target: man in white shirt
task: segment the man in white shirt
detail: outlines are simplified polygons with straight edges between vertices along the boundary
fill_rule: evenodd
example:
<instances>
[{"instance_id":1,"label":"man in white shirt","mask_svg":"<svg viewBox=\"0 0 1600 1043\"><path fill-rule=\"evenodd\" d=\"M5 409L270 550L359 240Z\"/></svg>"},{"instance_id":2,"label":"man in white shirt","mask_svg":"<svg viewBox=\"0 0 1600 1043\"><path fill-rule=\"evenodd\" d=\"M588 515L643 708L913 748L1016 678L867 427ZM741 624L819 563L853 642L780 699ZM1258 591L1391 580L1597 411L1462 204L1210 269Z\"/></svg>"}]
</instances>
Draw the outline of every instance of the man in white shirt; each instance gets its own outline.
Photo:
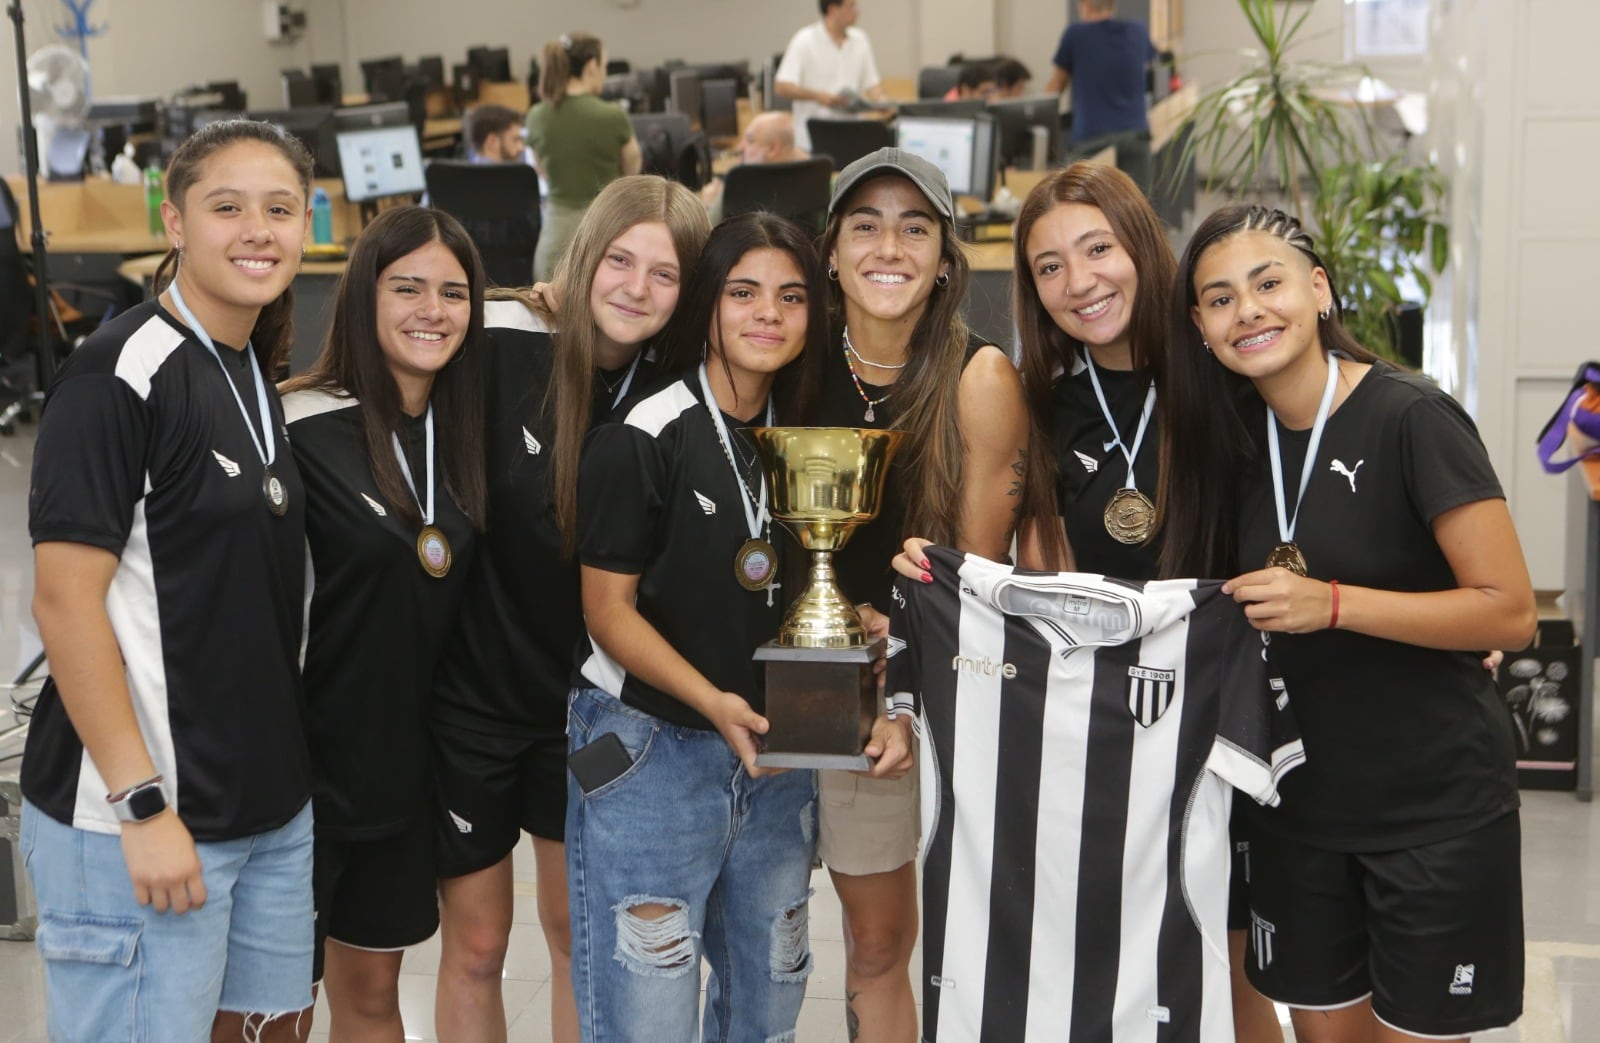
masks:
<instances>
[{"instance_id":1,"label":"man in white shirt","mask_svg":"<svg viewBox=\"0 0 1600 1043\"><path fill-rule=\"evenodd\" d=\"M856 0L819 0L821 20L798 30L790 40L775 76L775 91L779 96L792 100L796 144L803 152L812 150L807 122L811 117L848 118L851 114L845 110L851 93L876 102L885 99L867 34L853 27L859 14Z\"/></svg>"}]
</instances>

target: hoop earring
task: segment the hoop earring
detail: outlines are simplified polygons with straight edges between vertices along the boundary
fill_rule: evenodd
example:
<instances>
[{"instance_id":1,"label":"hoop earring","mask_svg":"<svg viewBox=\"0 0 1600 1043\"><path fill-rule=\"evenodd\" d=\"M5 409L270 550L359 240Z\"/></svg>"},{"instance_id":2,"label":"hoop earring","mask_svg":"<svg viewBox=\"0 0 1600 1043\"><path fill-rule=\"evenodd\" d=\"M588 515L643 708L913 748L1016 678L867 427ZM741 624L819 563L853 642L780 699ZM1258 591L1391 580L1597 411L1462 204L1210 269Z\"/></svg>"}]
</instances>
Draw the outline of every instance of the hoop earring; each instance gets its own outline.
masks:
<instances>
[{"instance_id":1,"label":"hoop earring","mask_svg":"<svg viewBox=\"0 0 1600 1043\"><path fill-rule=\"evenodd\" d=\"M941 272L934 280L935 285L941 288L946 287L950 281L950 276L948 272Z\"/></svg>"},{"instance_id":2,"label":"hoop earring","mask_svg":"<svg viewBox=\"0 0 1600 1043\"><path fill-rule=\"evenodd\" d=\"M839 274L838 269L830 265L826 270L826 276L831 281L838 281Z\"/></svg>"},{"instance_id":3,"label":"hoop earring","mask_svg":"<svg viewBox=\"0 0 1600 1043\"><path fill-rule=\"evenodd\" d=\"M1319 312L1319 318L1324 321L1328 320L1332 313L1332 306L1330 305Z\"/></svg>"}]
</instances>

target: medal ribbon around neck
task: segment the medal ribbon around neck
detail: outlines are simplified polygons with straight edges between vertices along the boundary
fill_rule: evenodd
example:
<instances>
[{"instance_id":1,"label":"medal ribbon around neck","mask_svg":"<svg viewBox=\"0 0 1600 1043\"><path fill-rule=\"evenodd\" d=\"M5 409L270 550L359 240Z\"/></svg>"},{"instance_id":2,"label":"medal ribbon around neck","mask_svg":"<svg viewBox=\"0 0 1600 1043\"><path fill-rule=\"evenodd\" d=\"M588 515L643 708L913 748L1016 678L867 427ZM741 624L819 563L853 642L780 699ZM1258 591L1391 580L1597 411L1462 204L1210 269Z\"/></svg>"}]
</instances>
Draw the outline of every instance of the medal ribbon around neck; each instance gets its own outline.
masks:
<instances>
[{"instance_id":1,"label":"medal ribbon around neck","mask_svg":"<svg viewBox=\"0 0 1600 1043\"><path fill-rule=\"evenodd\" d=\"M1300 506L1316 463L1316 457L1333 402L1338 381L1339 365L1337 356L1329 351L1327 377L1303 463L1293 516L1287 514L1277 418L1274 409L1267 407L1267 433L1279 533L1282 543L1293 545Z\"/></svg>"},{"instance_id":2,"label":"medal ribbon around neck","mask_svg":"<svg viewBox=\"0 0 1600 1043\"><path fill-rule=\"evenodd\" d=\"M1146 394L1139 422L1131 449L1126 445L1114 420L1097 374L1097 369L1086 347L1082 355L1087 365L1093 389L1104 419L1115 440L1115 445L1122 453L1127 463L1127 475L1123 488L1137 490L1135 478L1135 463L1151 417L1156 397L1156 388L1152 379Z\"/></svg>"},{"instance_id":3,"label":"medal ribbon around neck","mask_svg":"<svg viewBox=\"0 0 1600 1043\"><path fill-rule=\"evenodd\" d=\"M613 397L612 407L614 410L628 392L644 353L642 348L634 357Z\"/></svg>"},{"instance_id":4,"label":"medal ribbon around neck","mask_svg":"<svg viewBox=\"0 0 1600 1043\"><path fill-rule=\"evenodd\" d=\"M391 432L391 439L402 477L422 514L423 525L417 537L417 549L419 560L424 570L435 578L443 578L450 570L452 555L448 540L443 531L434 525L435 511L435 449L433 412L430 402L424 419L427 486L426 502L419 496L398 432Z\"/></svg>"},{"instance_id":5,"label":"medal ribbon around neck","mask_svg":"<svg viewBox=\"0 0 1600 1043\"><path fill-rule=\"evenodd\" d=\"M708 380L706 362L700 364L698 375L701 388L721 445L736 479L751 539L761 539L763 532L769 521L767 505L767 488L765 473L761 473L761 484L758 503L753 503L751 494L734 457L730 435L722 416L722 412L711 390ZM773 407L769 393L767 404L765 425L770 427L773 423Z\"/></svg>"},{"instance_id":6,"label":"medal ribbon around neck","mask_svg":"<svg viewBox=\"0 0 1600 1043\"><path fill-rule=\"evenodd\" d=\"M211 337L186 304L175 276L168 289L175 306L190 330L218 363L224 374L225 380L234 398L257 453L264 466L270 469L275 460L276 446L272 431L271 417L264 378L249 342L244 346L256 390L262 431L266 438L265 449L249 417L248 410Z\"/></svg>"}]
</instances>

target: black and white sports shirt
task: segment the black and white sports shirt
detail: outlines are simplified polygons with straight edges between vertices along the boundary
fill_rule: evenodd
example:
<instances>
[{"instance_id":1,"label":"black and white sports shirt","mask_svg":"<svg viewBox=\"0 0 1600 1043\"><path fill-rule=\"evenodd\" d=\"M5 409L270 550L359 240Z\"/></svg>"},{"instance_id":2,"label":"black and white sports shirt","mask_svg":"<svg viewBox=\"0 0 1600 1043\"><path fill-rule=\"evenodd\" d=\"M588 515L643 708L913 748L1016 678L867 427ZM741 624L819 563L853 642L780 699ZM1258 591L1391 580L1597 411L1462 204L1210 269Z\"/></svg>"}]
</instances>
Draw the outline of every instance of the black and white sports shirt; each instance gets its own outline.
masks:
<instances>
[{"instance_id":1,"label":"black and white sports shirt","mask_svg":"<svg viewBox=\"0 0 1600 1043\"><path fill-rule=\"evenodd\" d=\"M472 527L446 489L436 454L433 522L449 540L453 563L445 577L436 578L424 571L415 548L420 526L406 521L379 490L369 462L359 403L354 396L307 388L284 397L283 405L306 492L306 540L309 549L304 664L307 724L314 777L314 810L318 835L351 841L398 834L425 809L431 752L427 721L437 660L454 626L477 544ZM424 419L401 416L400 434L415 489L425 498L429 482Z\"/></svg>"},{"instance_id":2,"label":"black and white sports shirt","mask_svg":"<svg viewBox=\"0 0 1600 1043\"><path fill-rule=\"evenodd\" d=\"M1277 781L1303 758L1288 698L1257 634L1216 583L1182 580L1138 584L1086 574L1033 574L940 547L929 547L933 584L898 583L892 631L910 646L889 662L895 703L919 707L923 809L924 1039L955 1041L1211 1041L1232 1038L1226 927L1232 787L1268 804L1277 801Z\"/></svg>"},{"instance_id":3,"label":"black and white sports shirt","mask_svg":"<svg viewBox=\"0 0 1600 1043\"><path fill-rule=\"evenodd\" d=\"M199 341L155 302L146 302L99 328L70 356L51 387L39 426L30 493L30 533L34 543L61 541L100 547L120 557L106 602L138 723L168 798L197 841L232 839L273 829L291 820L310 796L298 665L305 563L304 490L286 439L278 397L269 393L276 472L290 495L288 514L275 518L266 507L262 464L222 368ZM83 748L51 679L41 694L28 738L21 779L26 797L51 817L79 828L115 834L120 827L105 799L108 789ZM252 427L260 425L246 361L240 351L218 343L223 360L247 374L240 380Z\"/></svg>"}]
</instances>

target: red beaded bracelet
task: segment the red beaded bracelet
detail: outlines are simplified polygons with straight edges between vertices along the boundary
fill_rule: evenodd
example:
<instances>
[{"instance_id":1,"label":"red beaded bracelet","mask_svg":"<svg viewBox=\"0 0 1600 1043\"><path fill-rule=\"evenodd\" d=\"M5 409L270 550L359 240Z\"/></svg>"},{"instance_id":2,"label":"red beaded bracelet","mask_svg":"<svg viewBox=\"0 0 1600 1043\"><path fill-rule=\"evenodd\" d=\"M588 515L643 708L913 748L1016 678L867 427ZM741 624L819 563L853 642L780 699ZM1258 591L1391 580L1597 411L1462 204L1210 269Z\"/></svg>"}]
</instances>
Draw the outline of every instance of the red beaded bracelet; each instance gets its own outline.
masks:
<instances>
[{"instance_id":1,"label":"red beaded bracelet","mask_svg":"<svg viewBox=\"0 0 1600 1043\"><path fill-rule=\"evenodd\" d=\"M1337 580L1330 580L1329 584L1331 592L1331 616L1329 625L1329 629L1336 629L1339 616L1339 585Z\"/></svg>"}]
</instances>

